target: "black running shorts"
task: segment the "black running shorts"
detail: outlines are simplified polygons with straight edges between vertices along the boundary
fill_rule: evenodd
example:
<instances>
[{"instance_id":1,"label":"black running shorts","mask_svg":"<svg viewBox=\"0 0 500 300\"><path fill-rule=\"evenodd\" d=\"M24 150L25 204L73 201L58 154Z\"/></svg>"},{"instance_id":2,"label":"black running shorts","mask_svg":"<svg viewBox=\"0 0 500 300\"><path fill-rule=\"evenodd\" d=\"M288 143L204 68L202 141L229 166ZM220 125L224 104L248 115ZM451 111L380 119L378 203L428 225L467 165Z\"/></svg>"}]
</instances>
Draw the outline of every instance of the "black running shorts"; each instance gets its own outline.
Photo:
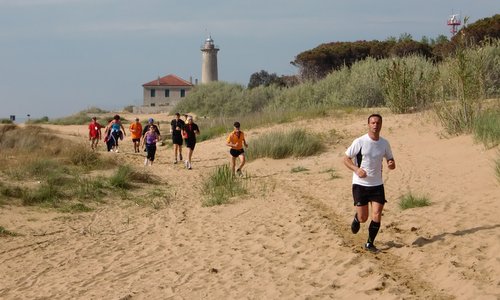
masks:
<instances>
[{"instance_id":1,"label":"black running shorts","mask_svg":"<svg viewBox=\"0 0 500 300\"><path fill-rule=\"evenodd\" d=\"M231 156L235 157L235 158L240 156L240 155L244 153L244 150L242 149L230 149L230 152Z\"/></svg>"},{"instance_id":2,"label":"black running shorts","mask_svg":"<svg viewBox=\"0 0 500 300\"><path fill-rule=\"evenodd\" d=\"M366 206L369 202L373 201L379 203L383 205L386 203L384 187L383 185L375 186L363 186L356 184L352 184L352 191L354 202L354 206Z\"/></svg>"}]
</instances>

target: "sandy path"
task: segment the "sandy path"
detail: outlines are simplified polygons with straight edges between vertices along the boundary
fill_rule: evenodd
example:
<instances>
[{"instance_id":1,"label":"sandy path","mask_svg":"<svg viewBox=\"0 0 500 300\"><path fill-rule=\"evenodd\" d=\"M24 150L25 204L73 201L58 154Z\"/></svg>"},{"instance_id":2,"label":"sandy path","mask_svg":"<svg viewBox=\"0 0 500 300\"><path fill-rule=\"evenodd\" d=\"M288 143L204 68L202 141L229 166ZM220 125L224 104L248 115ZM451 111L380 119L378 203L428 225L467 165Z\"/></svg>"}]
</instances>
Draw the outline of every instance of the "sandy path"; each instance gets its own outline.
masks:
<instances>
[{"instance_id":1,"label":"sandy path","mask_svg":"<svg viewBox=\"0 0 500 300\"><path fill-rule=\"evenodd\" d=\"M221 138L197 144L192 171L171 163L171 149L160 148L157 165L146 169L161 177L170 192L169 206L159 209L134 205L133 201L113 200L90 213L65 214L33 208L15 207L0 207L3 226L24 236L1 238L0 252L0 298L5 299L245 299L454 299L498 299L500 295L500 224L496 217L500 204L500 190L492 168L496 150L485 150L468 136L440 139L440 129L425 115L388 115L384 120L383 135L391 142L398 166L395 171L385 172L386 193L389 198L377 244L383 251L375 256L361 249L368 230L365 224L358 235L351 235L349 225L353 212L350 191L350 174L341 164L342 153L353 138L365 131L365 118L350 116L276 126L268 130L281 127L304 126L319 132L339 131L344 138L329 144L327 152L310 158L277 160L261 159L247 164L249 193L224 206L206 208L201 206L201 181L214 167L227 161L227 151ZM408 192L427 195L432 202L432 206L402 211L397 207L397 197ZM121 155L126 160L142 168L142 156L128 153L102 155ZM248 131L248 143L264 130ZM291 169L299 165L309 170L292 174ZM341 178L331 178L332 169Z\"/></svg>"}]
</instances>

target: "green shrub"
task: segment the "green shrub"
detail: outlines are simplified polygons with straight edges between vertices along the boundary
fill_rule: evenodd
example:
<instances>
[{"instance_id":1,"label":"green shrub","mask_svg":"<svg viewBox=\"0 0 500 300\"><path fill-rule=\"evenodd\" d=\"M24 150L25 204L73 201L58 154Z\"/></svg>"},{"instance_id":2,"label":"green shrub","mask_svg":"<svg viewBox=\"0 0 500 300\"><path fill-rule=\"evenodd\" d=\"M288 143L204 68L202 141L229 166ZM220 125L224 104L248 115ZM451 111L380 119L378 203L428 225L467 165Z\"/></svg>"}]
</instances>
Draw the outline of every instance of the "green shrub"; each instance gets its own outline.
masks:
<instances>
[{"instance_id":1,"label":"green shrub","mask_svg":"<svg viewBox=\"0 0 500 300\"><path fill-rule=\"evenodd\" d=\"M131 167L127 165L121 165L117 170L109 179L109 184L113 187L121 189L127 189L132 187L131 182L131 175L133 171Z\"/></svg>"},{"instance_id":2,"label":"green shrub","mask_svg":"<svg viewBox=\"0 0 500 300\"><path fill-rule=\"evenodd\" d=\"M404 195L400 198L399 205L399 207L403 210L411 208L429 206L430 202L428 198L424 196L416 196L411 193L407 193L409 194Z\"/></svg>"},{"instance_id":3,"label":"green shrub","mask_svg":"<svg viewBox=\"0 0 500 300\"><path fill-rule=\"evenodd\" d=\"M474 123L473 133L476 140L482 143L488 148L492 148L498 146L500 143L500 109L494 110L489 110L481 112L477 118Z\"/></svg>"},{"instance_id":4,"label":"green shrub","mask_svg":"<svg viewBox=\"0 0 500 300\"><path fill-rule=\"evenodd\" d=\"M23 193L22 197L23 205L47 204L53 207L57 207L59 200L65 195L61 191L59 186L47 183L42 183L36 188L32 190L27 190Z\"/></svg>"},{"instance_id":5,"label":"green shrub","mask_svg":"<svg viewBox=\"0 0 500 300\"><path fill-rule=\"evenodd\" d=\"M434 110L442 125L449 134L453 134L470 133L473 129L474 124L482 109L482 102L486 96L488 72L488 68L491 58L488 52L483 51L481 47L474 47L470 48L458 47L455 57L449 57L444 63L440 65L440 69L446 69L440 73L446 75L446 77L441 76L441 86L448 88L442 90L442 101L436 103Z\"/></svg>"},{"instance_id":6,"label":"green shrub","mask_svg":"<svg viewBox=\"0 0 500 300\"><path fill-rule=\"evenodd\" d=\"M233 175L230 167L226 164L227 165L217 166L214 172L210 174L209 178L204 182L203 187L203 193L207 196L203 204L205 206L212 206L224 204L229 202L230 198L238 195L245 194L246 190L242 181L242 180Z\"/></svg>"},{"instance_id":7,"label":"green shrub","mask_svg":"<svg viewBox=\"0 0 500 300\"><path fill-rule=\"evenodd\" d=\"M101 165L100 159L100 155L96 152L83 145L78 146L80 147L72 147L68 150L68 154L71 164L78 166L81 166L85 168L92 168Z\"/></svg>"},{"instance_id":8,"label":"green shrub","mask_svg":"<svg viewBox=\"0 0 500 300\"><path fill-rule=\"evenodd\" d=\"M18 186L6 186L2 183L0 183L0 195L4 196L2 197L15 198L21 198L23 193L23 190Z\"/></svg>"},{"instance_id":9,"label":"green shrub","mask_svg":"<svg viewBox=\"0 0 500 300\"><path fill-rule=\"evenodd\" d=\"M423 57L416 56L393 59L379 75L387 105L394 113L406 113L412 111L425 109L429 103L433 103L436 97L436 81L438 77L438 70L428 61Z\"/></svg>"},{"instance_id":10,"label":"green shrub","mask_svg":"<svg viewBox=\"0 0 500 300\"><path fill-rule=\"evenodd\" d=\"M76 188L72 190L74 190L74 194L78 199L82 200L86 199L91 200L100 201L105 194L106 187L106 183L104 178L100 177L96 178L79 177L77 180L76 184Z\"/></svg>"},{"instance_id":11,"label":"green shrub","mask_svg":"<svg viewBox=\"0 0 500 300\"><path fill-rule=\"evenodd\" d=\"M324 147L319 136L314 134L309 133L303 129L294 129L287 132L281 131L267 133L253 140L251 148L247 151L249 159L254 159L262 157L267 157L275 159L280 159L290 157L304 157L316 154L322 151Z\"/></svg>"}]
</instances>

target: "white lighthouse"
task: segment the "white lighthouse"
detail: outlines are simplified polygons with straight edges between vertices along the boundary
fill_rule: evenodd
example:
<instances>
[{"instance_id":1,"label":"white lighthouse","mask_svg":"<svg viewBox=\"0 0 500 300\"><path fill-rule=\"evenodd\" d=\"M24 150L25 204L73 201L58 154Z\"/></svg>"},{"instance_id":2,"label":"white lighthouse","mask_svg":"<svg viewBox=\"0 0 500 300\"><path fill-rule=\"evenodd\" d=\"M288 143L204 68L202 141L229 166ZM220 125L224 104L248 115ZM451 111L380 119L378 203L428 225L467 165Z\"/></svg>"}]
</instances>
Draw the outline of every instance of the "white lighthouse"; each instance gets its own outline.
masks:
<instances>
[{"instance_id":1,"label":"white lighthouse","mask_svg":"<svg viewBox=\"0 0 500 300\"><path fill-rule=\"evenodd\" d=\"M201 49L202 53L202 70L201 83L203 84L208 83L214 81L218 81L217 53L220 50L214 44L214 42L210 35L205 41L205 42Z\"/></svg>"}]
</instances>

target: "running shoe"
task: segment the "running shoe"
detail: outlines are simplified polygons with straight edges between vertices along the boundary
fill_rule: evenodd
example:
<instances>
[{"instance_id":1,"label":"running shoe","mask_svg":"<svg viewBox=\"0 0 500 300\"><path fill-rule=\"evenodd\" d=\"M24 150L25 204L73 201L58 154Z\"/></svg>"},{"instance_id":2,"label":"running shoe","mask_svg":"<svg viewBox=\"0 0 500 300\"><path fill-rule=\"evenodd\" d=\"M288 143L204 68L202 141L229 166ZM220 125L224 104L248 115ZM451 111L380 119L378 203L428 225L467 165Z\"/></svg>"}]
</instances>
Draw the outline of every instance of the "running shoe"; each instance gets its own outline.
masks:
<instances>
[{"instance_id":1,"label":"running shoe","mask_svg":"<svg viewBox=\"0 0 500 300\"><path fill-rule=\"evenodd\" d=\"M373 245L375 244L367 242L369 243L366 243L364 247L366 251L368 251L372 253L378 253L381 251L377 248Z\"/></svg>"},{"instance_id":2,"label":"running shoe","mask_svg":"<svg viewBox=\"0 0 500 300\"><path fill-rule=\"evenodd\" d=\"M176 160L174 160L173 164L177 164L179 162Z\"/></svg>"},{"instance_id":3,"label":"running shoe","mask_svg":"<svg viewBox=\"0 0 500 300\"><path fill-rule=\"evenodd\" d=\"M243 175L242 171L240 169L236 169L238 170L236 171L238 176L242 177Z\"/></svg>"},{"instance_id":4,"label":"running shoe","mask_svg":"<svg viewBox=\"0 0 500 300\"><path fill-rule=\"evenodd\" d=\"M192 163L188 162L188 168L187 166L188 170L189 170L193 169L192 168L191 164Z\"/></svg>"}]
</instances>

